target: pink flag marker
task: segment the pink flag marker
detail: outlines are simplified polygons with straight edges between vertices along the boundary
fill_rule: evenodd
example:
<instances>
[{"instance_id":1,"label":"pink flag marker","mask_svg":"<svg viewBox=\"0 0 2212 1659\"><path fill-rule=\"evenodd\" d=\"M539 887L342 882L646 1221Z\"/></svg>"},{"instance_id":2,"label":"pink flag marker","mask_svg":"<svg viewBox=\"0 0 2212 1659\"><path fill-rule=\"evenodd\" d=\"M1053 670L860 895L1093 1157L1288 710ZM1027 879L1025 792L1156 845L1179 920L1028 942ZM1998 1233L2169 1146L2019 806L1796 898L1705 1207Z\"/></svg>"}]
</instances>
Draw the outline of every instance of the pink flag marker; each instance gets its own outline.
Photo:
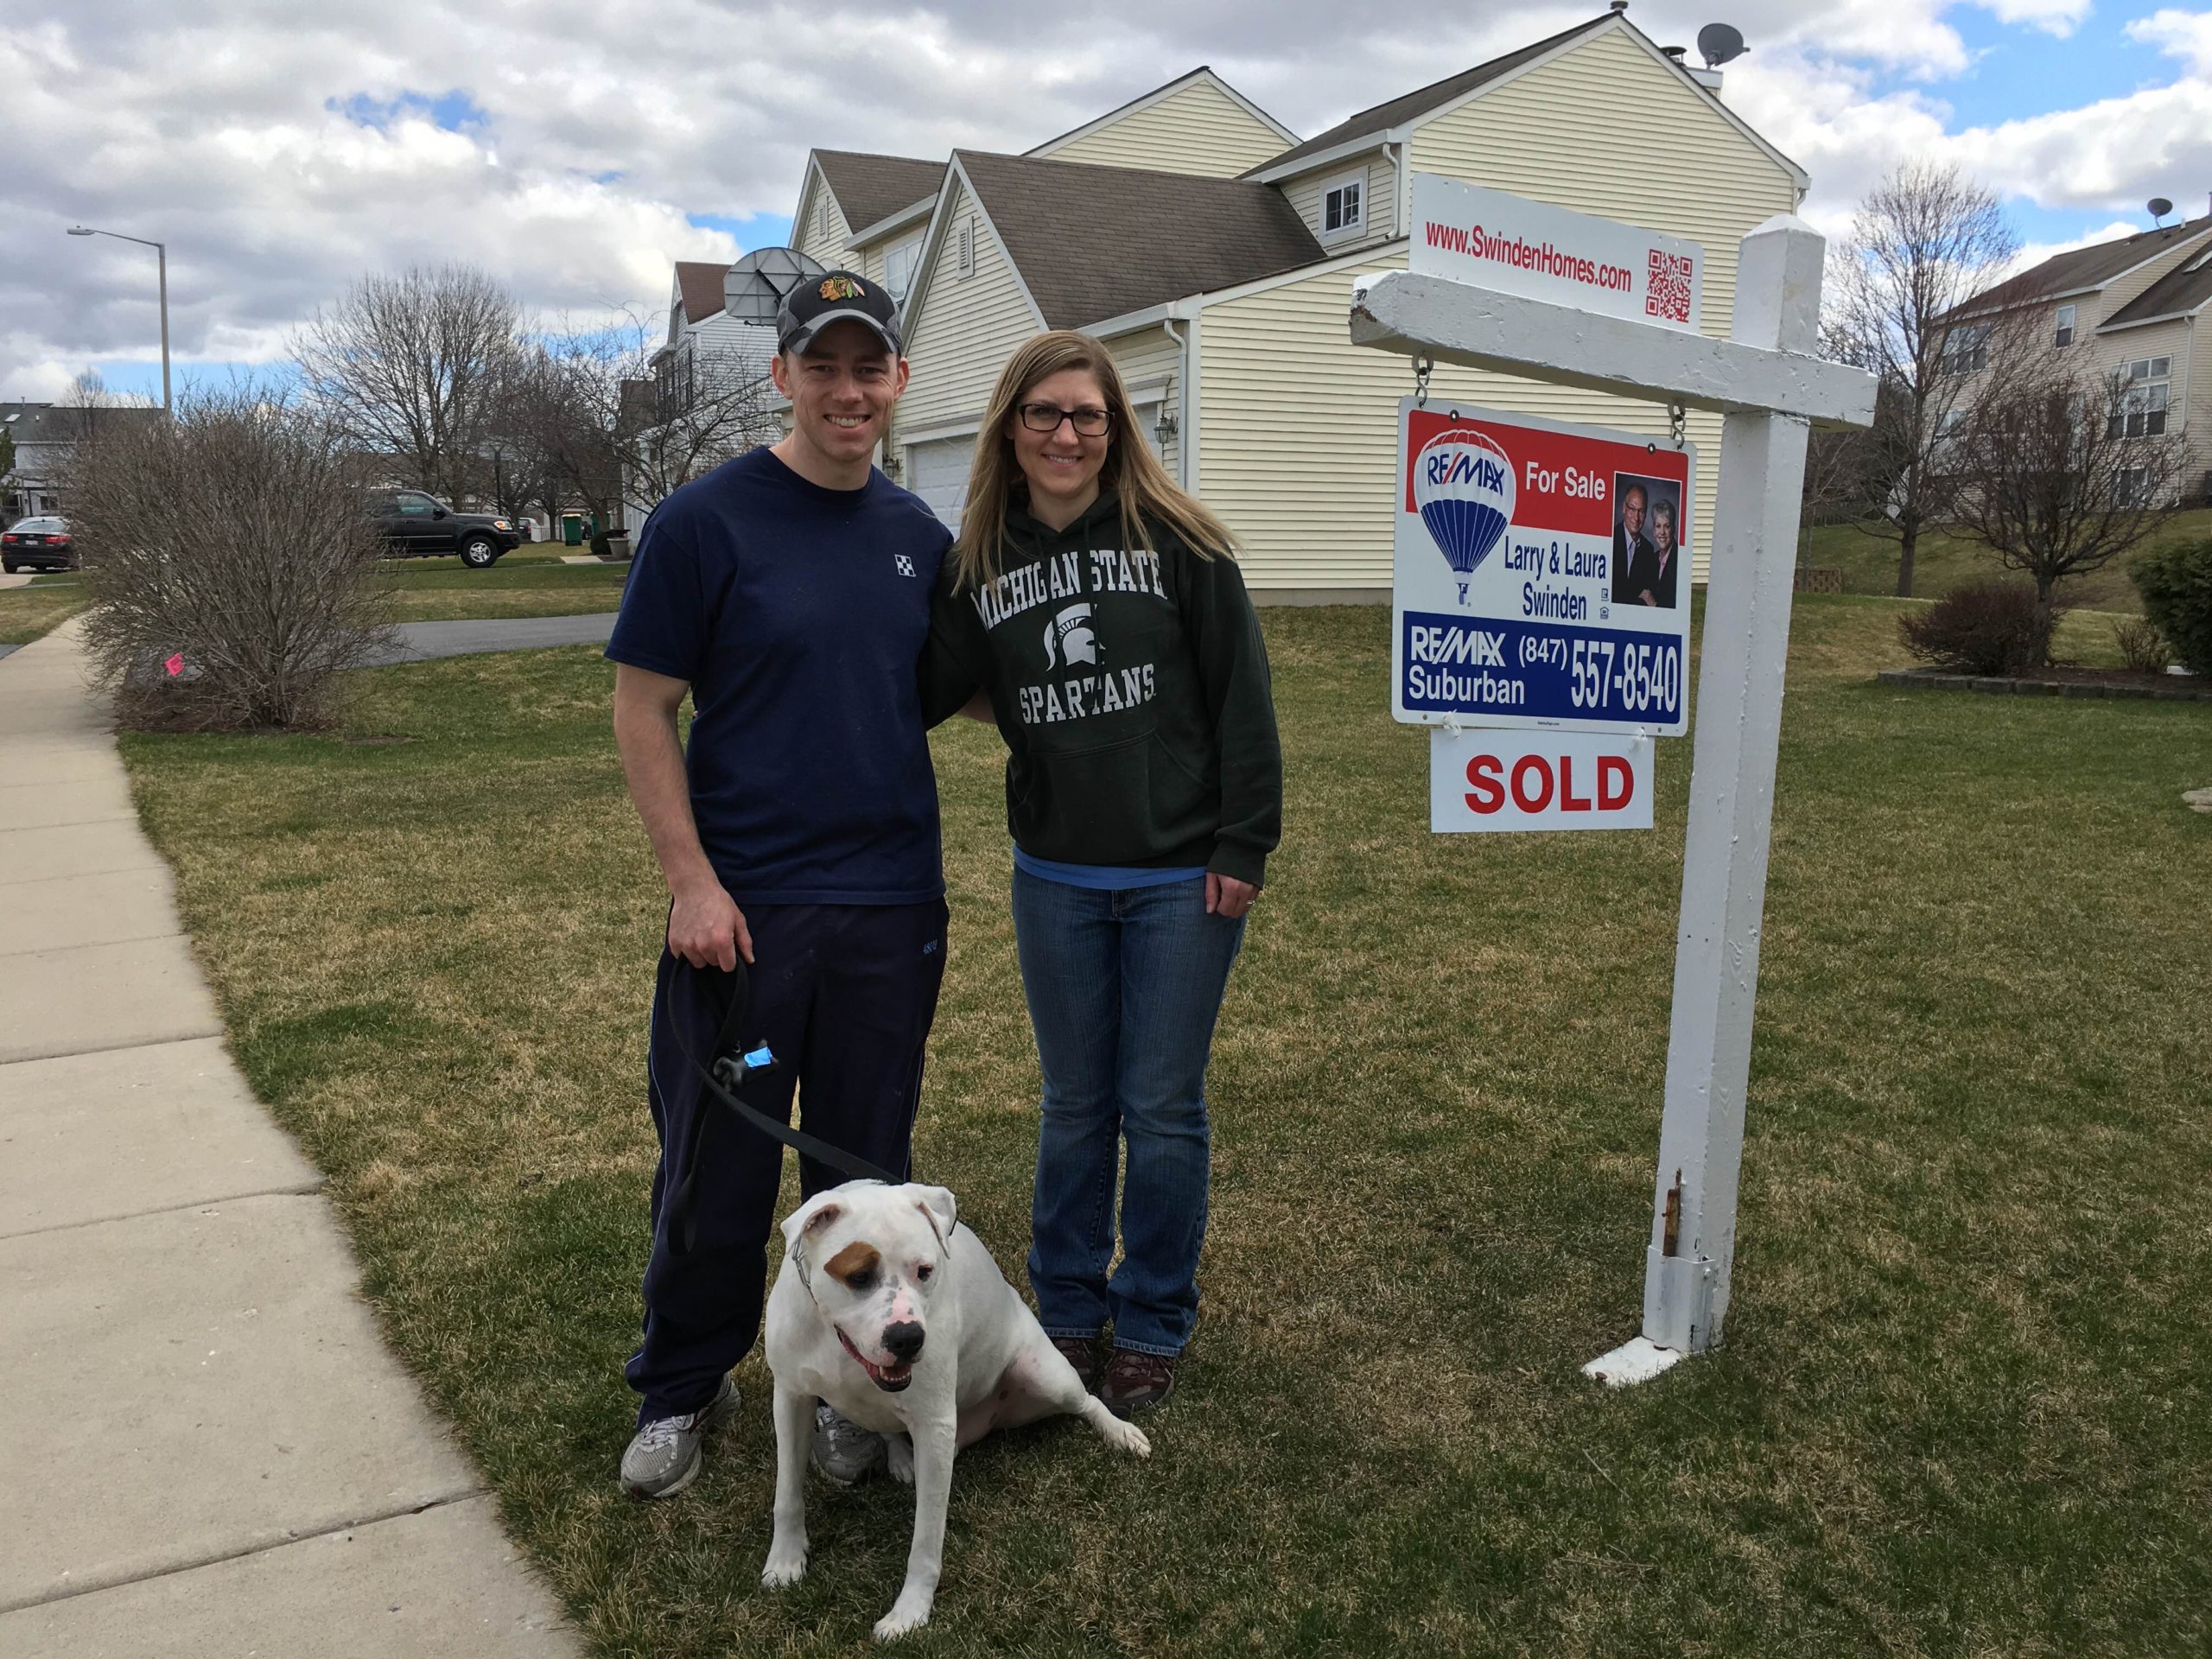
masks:
<instances>
[{"instance_id":1,"label":"pink flag marker","mask_svg":"<svg viewBox=\"0 0 2212 1659\"><path fill-rule=\"evenodd\" d=\"M184 663L184 659L181 652L177 652L167 658L163 664L169 677L175 677L181 674Z\"/></svg>"}]
</instances>

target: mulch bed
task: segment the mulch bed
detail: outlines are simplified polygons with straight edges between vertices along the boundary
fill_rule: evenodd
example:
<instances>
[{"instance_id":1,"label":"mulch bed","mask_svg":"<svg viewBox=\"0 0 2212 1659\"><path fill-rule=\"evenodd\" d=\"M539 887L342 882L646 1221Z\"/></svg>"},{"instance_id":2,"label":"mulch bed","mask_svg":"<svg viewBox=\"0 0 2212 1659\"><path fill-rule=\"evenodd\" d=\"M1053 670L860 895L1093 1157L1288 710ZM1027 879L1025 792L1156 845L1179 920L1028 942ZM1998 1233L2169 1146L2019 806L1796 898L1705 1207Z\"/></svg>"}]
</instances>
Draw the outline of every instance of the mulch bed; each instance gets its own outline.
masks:
<instances>
[{"instance_id":1,"label":"mulch bed","mask_svg":"<svg viewBox=\"0 0 2212 1659\"><path fill-rule=\"evenodd\" d=\"M2212 702L2212 684L2202 677L2145 673L2117 669L2052 666L2027 677L1978 677L1928 669L1895 669L1878 671L1878 678L1882 683L1951 690L1965 690L1998 695L2115 697L2189 702Z\"/></svg>"}]
</instances>

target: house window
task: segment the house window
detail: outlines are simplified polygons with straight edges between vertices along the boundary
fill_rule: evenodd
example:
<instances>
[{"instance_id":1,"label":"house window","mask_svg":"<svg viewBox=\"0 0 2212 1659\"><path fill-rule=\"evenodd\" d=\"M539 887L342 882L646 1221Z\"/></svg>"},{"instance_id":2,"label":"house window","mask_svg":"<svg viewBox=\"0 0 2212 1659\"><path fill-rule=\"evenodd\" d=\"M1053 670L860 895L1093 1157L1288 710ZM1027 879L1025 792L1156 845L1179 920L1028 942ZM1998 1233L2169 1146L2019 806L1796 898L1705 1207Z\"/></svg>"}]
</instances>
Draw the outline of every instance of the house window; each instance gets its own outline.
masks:
<instances>
[{"instance_id":1,"label":"house window","mask_svg":"<svg viewBox=\"0 0 2212 1659\"><path fill-rule=\"evenodd\" d=\"M2119 505L2145 505L2148 500L2147 468L2139 467L2121 469L2117 476L2116 499Z\"/></svg>"},{"instance_id":2,"label":"house window","mask_svg":"<svg viewBox=\"0 0 2212 1659\"><path fill-rule=\"evenodd\" d=\"M2162 435L2167 429L2171 359L2165 356L2133 360L2120 366L2113 373L2120 397L2108 423L2108 436L2143 437Z\"/></svg>"},{"instance_id":3,"label":"house window","mask_svg":"<svg viewBox=\"0 0 2212 1659\"><path fill-rule=\"evenodd\" d=\"M910 289L921 245L921 238L916 237L887 249L885 258L885 285L894 302L903 304Z\"/></svg>"},{"instance_id":4,"label":"house window","mask_svg":"<svg viewBox=\"0 0 2212 1659\"><path fill-rule=\"evenodd\" d=\"M1988 340L1990 324L1973 325L1951 330L1944 339L1942 353L1942 366L1946 372L1955 373L1974 372L1986 370L1988 365Z\"/></svg>"},{"instance_id":5,"label":"house window","mask_svg":"<svg viewBox=\"0 0 2212 1659\"><path fill-rule=\"evenodd\" d=\"M2055 346L2063 348L2074 343L2075 327L2076 308L2072 303L2057 307L2056 315Z\"/></svg>"},{"instance_id":6,"label":"house window","mask_svg":"<svg viewBox=\"0 0 2212 1659\"><path fill-rule=\"evenodd\" d=\"M970 215L962 219L955 229L957 273L963 277L973 275L975 267L974 217Z\"/></svg>"},{"instance_id":7,"label":"house window","mask_svg":"<svg viewBox=\"0 0 2212 1659\"><path fill-rule=\"evenodd\" d=\"M1365 185L1366 176L1363 171L1325 182L1322 191L1322 234L1325 237L1340 236L1361 231L1364 226Z\"/></svg>"}]
</instances>

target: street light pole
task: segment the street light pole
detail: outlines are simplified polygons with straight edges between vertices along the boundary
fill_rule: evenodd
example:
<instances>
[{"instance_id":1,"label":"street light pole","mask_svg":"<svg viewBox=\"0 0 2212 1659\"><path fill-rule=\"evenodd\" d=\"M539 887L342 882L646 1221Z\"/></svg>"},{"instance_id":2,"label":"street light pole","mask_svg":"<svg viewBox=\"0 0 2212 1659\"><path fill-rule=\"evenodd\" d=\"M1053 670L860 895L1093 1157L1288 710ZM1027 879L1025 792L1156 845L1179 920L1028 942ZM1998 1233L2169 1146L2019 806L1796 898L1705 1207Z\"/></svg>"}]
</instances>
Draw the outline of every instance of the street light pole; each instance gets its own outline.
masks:
<instances>
[{"instance_id":1,"label":"street light pole","mask_svg":"<svg viewBox=\"0 0 2212 1659\"><path fill-rule=\"evenodd\" d=\"M73 226L68 228L68 235L81 237L102 235L154 248L157 254L163 395L162 406L165 414L173 414L171 387L170 351L166 276L166 248L163 243L81 226Z\"/></svg>"}]
</instances>

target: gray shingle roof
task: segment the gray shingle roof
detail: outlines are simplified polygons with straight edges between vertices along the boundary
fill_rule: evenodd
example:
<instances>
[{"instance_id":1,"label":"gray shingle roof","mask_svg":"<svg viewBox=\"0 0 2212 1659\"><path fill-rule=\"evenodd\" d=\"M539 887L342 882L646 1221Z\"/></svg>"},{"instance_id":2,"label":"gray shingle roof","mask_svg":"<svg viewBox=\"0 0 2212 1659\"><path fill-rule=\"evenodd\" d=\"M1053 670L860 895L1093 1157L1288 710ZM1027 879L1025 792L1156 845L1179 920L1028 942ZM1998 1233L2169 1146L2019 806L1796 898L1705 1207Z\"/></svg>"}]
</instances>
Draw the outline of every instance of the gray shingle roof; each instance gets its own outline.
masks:
<instances>
[{"instance_id":1,"label":"gray shingle roof","mask_svg":"<svg viewBox=\"0 0 2212 1659\"><path fill-rule=\"evenodd\" d=\"M2101 328L2190 312L2212 299L2212 260L2190 261L2163 276L2105 321ZM2212 226L2212 219L2204 222Z\"/></svg>"},{"instance_id":2,"label":"gray shingle roof","mask_svg":"<svg viewBox=\"0 0 2212 1659\"><path fill-rule=\"evenodd\" d=\"M2057 254L1979 295L1958 308L1961 313L1978 312L2064 293L2097 288L2116 276L2212 229L2212 215Z\"/></svg>"},{"instance_id":3,"label":"gray shingle roof","mask_svg":"<svg viewBox=\"0 0 2212 1659\"><path fill-rule=\"evenodd\" d=\"M1527 64L1571 39L1608 22L1615 14L1609 12L1496 59L1356 114L1250 170L1245 176L1319 154L1362 137L1380 137L1382 133L1411 121Z\"/></svg>"},{"instance_id":4,"label":"gray shingle roof","mask_svg":"<svg viewBox=\"0 0 2212 1659\"><path fill-rule=\"evenodd\" d=\"M130 405L87 407L41 403L0 402L0 427L16 444L73 444L100 427L160 418L159 409Z\"/></svg>"},{"instance_id":5,"label":"gray shingle roof","mask_svg":"<svg viewBox=\"0 0 2212 1659\"><path fill-rule=\"evenodd\" d=\"M893 156L817 149L814 155L850 229L855 232L936 194L946 169L944 162Z\"/></svg>"},{"instance_id":6,"label":"gray shingle roof","mask_svg":"<svg viewBox=\"0 0 2212 1659\"><path fill-rule=\"evenodd\" d=\"M1213 291L1323 259L1326 253L1279 190L1255 182L957 150L956 157L1051 327L1077 327L1197 293Z\"/></svg>"}]
</instances>

